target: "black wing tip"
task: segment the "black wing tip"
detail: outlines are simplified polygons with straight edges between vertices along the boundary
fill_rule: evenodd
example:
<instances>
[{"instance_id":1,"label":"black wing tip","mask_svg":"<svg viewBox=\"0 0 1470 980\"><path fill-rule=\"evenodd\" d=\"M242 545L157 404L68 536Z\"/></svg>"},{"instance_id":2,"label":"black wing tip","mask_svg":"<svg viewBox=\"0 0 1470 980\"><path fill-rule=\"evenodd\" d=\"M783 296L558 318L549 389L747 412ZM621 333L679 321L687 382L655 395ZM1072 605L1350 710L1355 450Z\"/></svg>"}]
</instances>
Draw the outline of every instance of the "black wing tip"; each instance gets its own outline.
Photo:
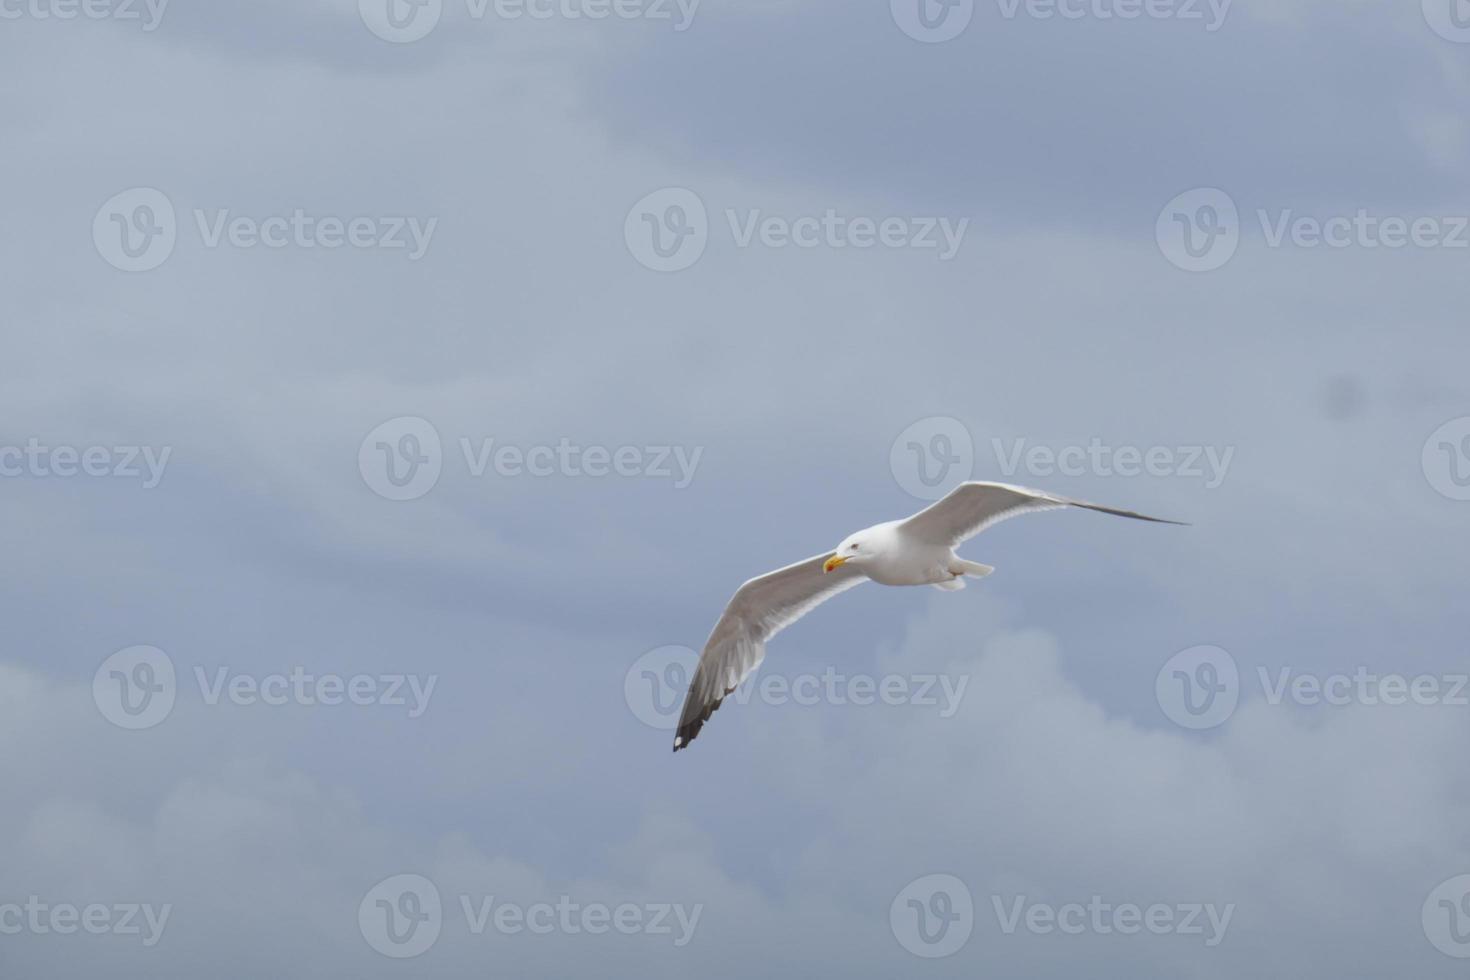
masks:
<instances>
[{"instance_id":1,"label":"black wing tip","mask_svg":"<svg viewBox=\"0 0 1470 980\"><path fill-rule=\"evenodd\" d=\"M1164 524L1173 526L1190 527L1194 526L1193 523L1160 518L1150 517L1143 515L1135 515L1140 519L1150 522Z\"/></svg>"},{"instance_id":2,"label":"black wing tip","mask_svg":"<svg viewBox=\"0 0 1470 980\"><path fill-rule=\"evenodd\" d=\"M1136 512L1104 506L1083 501L1067 501L1070 505L1103 513L1152 523L1189 527L1194 525L1188 522L1154 517Z\"/></svg>"},{"instance_id":3,"label":"black wing tip","mask_svg":"<svg viewBox=\"0 0 1470 980\"><path fill-rule=\"evenodd\" d=\"M672 752L677 753L688 748L697 737L705 721L701 720L680 727L675 735Z\"/></svg>"},{"instance_id":4,"label":"black wing tip","mask_svg":"<svg viewBox=\"0 0 1470 980\"><path fill-rule=\"evenodd\" d=\"M689 747L698 736L705 724L715 712L719 710L725 699L721 699L710 704L696 717L683 719L677 728L672 751L676 753ZM735 689L731 688L726 691L726 696L732 693Z\"/></svg>"}]
</instances>

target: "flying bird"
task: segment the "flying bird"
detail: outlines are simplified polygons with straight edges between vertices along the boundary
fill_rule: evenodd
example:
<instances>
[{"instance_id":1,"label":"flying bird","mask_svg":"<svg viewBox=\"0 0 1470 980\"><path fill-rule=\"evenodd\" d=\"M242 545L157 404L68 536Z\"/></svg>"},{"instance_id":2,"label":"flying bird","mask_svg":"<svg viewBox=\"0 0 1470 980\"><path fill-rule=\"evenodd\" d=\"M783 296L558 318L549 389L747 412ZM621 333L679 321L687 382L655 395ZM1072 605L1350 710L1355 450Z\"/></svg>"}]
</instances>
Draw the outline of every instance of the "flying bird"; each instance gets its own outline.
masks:
<instances>
[{"instance_id":1,"label":"flying bird","mask_svg":"<svg viewBox=\"0 0 1470 980\"><path fill-rule=\"evenodd\" d=\"M966 577L984 578L995 570L990 566L960 558L953 549L998 522L1023 513L1073 507L1155 523L1180 523L1000 483L970 482L961 485L939 501L907 519L879 524L846 537L836 549L750 580L737 590L706 642L683 707L673 745L675 753L689 746L716 709L764 660L766 642L825 600L866 580L889 586L932 586L949 592L964 589Z\"/></svg>"}]
</instances>

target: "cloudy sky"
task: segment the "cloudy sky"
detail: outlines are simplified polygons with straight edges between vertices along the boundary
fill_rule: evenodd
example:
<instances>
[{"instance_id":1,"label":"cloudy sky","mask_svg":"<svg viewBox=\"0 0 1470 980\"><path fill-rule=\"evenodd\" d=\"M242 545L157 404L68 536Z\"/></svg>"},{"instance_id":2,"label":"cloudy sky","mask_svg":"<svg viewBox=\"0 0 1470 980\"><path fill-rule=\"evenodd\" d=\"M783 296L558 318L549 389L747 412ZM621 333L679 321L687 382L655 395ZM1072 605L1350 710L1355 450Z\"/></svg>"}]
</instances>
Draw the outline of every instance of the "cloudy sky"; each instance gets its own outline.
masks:
<instances>
[{"instance_id":1,"label":"cloudy sky","mask_svg":"<svg viewBox=\"0 0 1470 980\"><path fill-rule=\"evenodd\" d=\"M0 0L3 352L0 358L0 609L6 628L0 654L0 970L6 977L486 977L1462 976L1470 950L1470 617L1463 599L1470 520L1470 403L1463 293L1470 253L1470 4L1254 0ZM963 549L999 572L959 594L863 586L782 634L757 678L677 757L668 748L690 661L739 582L917 508L965 477L1021 483L1193 523L1161 528L1075 511L1014 520Z\"/></svg>"}]
</instances>

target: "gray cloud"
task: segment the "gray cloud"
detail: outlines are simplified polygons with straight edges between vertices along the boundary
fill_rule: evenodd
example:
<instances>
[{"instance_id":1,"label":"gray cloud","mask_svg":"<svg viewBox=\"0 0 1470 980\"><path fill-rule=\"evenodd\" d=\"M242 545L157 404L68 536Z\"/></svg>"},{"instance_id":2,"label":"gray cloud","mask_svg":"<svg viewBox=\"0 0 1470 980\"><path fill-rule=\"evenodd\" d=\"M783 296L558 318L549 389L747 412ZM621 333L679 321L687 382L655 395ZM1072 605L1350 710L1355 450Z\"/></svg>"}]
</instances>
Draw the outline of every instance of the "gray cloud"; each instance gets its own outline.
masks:
<instances>
[{"instance_id":1,"label":"gray cloud","mask_svg":"<svg viewBox=\"0 0 1470 980\"><path fill-rule=\"evenodd\" d=\"M643 24L455 25L419 45L387 46L338 5L179 7L155 36L106 25L19 22L0 42L19 95L6 101L5 356L0 359L0 445L170 446L160 486L75 477L0 477L4 658L0 900L174 902L165 942L151 952L92 937L0 937L0 954L17 977L111 971L122 976L385 976L405 966L375 956L356 929L357 903L384 876L416 870L451 894L705 903L696 941L678 950L637 937L447 935L410 968L428 977L496 967L515 975L896 974L919 967L888 933L889 903L912 878L942 870L968 882L984 918L969 946L937 972L1234 976L1285 968L1307 976L1449 975L1417 923L1428 890L1467 868L1456 710L1289 710L1248 697L1225 728L1199 736L1174 729L1154 701L1155 672L1177 650L1220 643L1243 670L1452 672L1462 667L1465 506L1436 491L1420 460L1429 433L1469 411L1457 253L1271 248L1250 235L1224 270L1191 276L1168 264L1149 235L1162 200L1191 184L1220 182L1251 207L1454 209L1463 65L1414 12L1241 7L1215 36L1156 26L977 22L961 40L931 49L901 37L883 9L709 6L677 37ZM1049 514L997 528L965 549L1000 572L960 597L869 588L832 602L773 643L767 672L954 672L972 678L961 713L948 720L892 707L730 705L680 758L623 703L626 670L647 649L698 644L740 580L831 545L852 529L918 509L888 468L896 436L926 416L951 416L974 437L977 478L1006 478L991 444L1234 447L1219 487L1176 477L1018 473L1020 481L1193 521L1192 529L1140 528L1090 515ZM184 670L434 673L441 682L422 719L358 710L207 706L192 692L157 730L113 729L90 702L91 675L109 653L140 642L164 648ZM1222 946L998 933L989 898L1023 893L1038 901L1236 902ZM794 217L831 208L873 217L914 210L977 217L955 260L881 251L741 247L723 229L726 209ZM440 221L423 259L370 251L207 247L193 228L195 209L239 215L419 216ZM681 445L704 450L694 482L471 475L458 455L459 438L525 445ZM622 239L629 208L667 185L699 193L714 223L707 253L688 271L659 276L639 264ZM98 206L137 185L163 190L183 220L175 253L152 273L119 273L89 240ZM380 422L408 414L431 420L445 442L444 474L423 499L395 503L376 496L357 467L360 443Z\"/></svg>"}]
</instances>

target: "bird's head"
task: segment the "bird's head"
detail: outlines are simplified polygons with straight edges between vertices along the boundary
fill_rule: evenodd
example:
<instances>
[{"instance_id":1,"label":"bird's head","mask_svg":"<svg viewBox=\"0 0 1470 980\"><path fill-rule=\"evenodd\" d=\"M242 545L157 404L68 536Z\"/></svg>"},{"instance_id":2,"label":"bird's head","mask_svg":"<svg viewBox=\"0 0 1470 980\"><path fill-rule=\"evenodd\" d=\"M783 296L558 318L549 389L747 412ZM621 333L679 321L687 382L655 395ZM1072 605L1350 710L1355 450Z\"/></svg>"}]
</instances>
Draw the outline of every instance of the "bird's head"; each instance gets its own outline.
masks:
<instances>
[{"instance_id":1,"label":"bird's head","mask_svg":"<svg viewBox=\"0 0 1470 980\"><path fill-rule=\"evenodd\" d=\"M878 537L871 528L869 532L859 532L846 538L835 550L833 554L824 564L823 569L825 573L830 573L838 568L850 564L859 568L878 555Z\"/></svg>"}]
</instances>

